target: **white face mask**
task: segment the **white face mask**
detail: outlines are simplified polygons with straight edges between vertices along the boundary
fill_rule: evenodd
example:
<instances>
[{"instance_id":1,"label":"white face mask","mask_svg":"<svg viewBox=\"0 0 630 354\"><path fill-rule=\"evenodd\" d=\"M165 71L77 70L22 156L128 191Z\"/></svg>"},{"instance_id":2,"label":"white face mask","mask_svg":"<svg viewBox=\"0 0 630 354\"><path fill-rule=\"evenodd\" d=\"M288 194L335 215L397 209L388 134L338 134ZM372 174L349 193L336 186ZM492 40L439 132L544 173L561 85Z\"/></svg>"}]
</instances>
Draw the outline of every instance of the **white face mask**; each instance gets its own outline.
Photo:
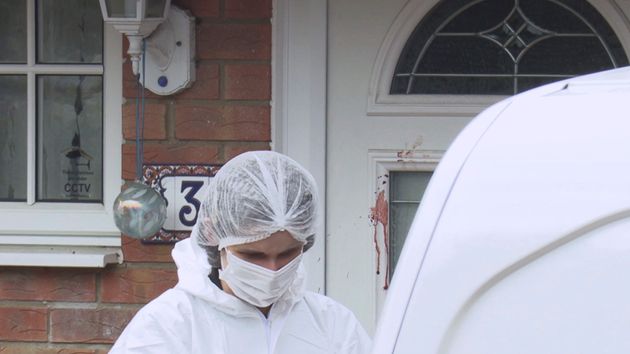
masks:
<instances>
[{"instance_id":1,"label":"white face mask","mask_svg":"<svg viewBox=\"0 0 630 354\"><path fill-rule=\"evenodd\" d=\"M239 258L226 249L226 254L228 263L227 267L219 271L219 277L228 284L233 293L239 298L257 307L266 307L274 303L286 292L293 282L297 274L297 271L302 259L301 253L290 262L280 269L276 271L270 270Z\"/></svg>"}]
</instances>

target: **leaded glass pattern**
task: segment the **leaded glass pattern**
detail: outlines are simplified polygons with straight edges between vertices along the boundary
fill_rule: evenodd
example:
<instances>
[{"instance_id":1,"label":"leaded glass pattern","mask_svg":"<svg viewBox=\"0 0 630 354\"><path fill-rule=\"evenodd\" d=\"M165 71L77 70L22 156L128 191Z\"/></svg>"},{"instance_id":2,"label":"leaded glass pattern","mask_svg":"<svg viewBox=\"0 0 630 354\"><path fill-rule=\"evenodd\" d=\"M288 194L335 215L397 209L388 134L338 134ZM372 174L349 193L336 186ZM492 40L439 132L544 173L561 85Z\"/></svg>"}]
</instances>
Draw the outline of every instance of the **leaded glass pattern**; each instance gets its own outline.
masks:
<instances>
[{"instance_id":1,"label":"leaded glass pattern","mask_svg":"<svg viewBox=\"0 0 630 354\"><path fill-rule=\"evenodd\" d=\"M398 61L390 90L390 94L454 94L511 95L551 82L584 74L627 65L628 59L619 40L603 17L585 0L444 0L437 4L418 25L407 42Z\"/></svg>"}]
</instances>

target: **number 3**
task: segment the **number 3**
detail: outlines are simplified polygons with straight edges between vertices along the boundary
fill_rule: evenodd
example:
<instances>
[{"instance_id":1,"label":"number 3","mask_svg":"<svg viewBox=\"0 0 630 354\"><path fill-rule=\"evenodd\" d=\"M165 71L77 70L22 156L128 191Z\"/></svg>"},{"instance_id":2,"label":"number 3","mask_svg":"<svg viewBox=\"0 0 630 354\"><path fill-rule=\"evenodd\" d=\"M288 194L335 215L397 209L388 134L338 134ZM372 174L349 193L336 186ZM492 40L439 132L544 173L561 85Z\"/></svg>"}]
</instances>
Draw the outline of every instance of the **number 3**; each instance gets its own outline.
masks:
<instances>
[{"instance_id":1,"label":"number 3","mask_svg":"<svg viewBox=\"0 0 630 354\"><path fill-rule=\"evenodd\" d=\"M196 222L200 207L201 203L195 196L204 184L204 181L182 181L181 188L182 194L186 189L190 190L184 195L185 201L194 206L194 215L193 213L193 209L188 205L182 207L179 212L179 219L182 224L189 227L193 226ZM191 214L195 216L191 219L186 218Z\"/></svg>"}]
</instances>

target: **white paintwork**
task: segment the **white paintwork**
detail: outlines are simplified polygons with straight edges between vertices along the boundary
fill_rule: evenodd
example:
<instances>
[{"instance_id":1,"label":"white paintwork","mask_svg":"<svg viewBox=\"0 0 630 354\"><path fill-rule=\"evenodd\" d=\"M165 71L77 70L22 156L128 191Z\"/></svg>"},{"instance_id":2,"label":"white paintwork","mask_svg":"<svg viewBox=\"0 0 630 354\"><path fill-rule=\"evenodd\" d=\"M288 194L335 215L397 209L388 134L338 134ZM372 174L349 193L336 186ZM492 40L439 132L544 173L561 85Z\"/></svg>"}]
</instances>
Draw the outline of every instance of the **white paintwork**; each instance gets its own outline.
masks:
<instances>
[{"instance_id":1,"label":"white paintwork","mask_svg":"<svg viewBox=\"0 0 630 354\"><path fill-rule=\"evenodd\" d=\"M297 161L313 174L320 192L320 212L322 216L315 244L305 255L304 260L308 275L307 280L307 289L324 294L325 288L325 254L326 246L324 217L326 201L326 32L326 1L314 0L275 0L273 6L272 33L272 102L271 107L272 149L288 155Z\"/></svg>"},{"instance_id":2,"label":"white paintwork","mask_svg":"<svg viewBox=\"0 0 630 354\"><path fill-rule=\"evenodd\" d=\"M327 184L327 248L326 259L327 294L350 308L357 316L368 332L373 333L383 292L383 281L376 276L376 252L374 242L374 227L369 219L370 208L375 206L376 197L374 190L380 174L374 167L374 152L389 152L391 156L401 155L419 159L426 153L439 154L444 151L470 118L457 113L419 116L401 115L368 115L366 108L371 82L370 76L390 28L406 5L407 1L401 0L382 1L376 0L340 0L329 2L328 51ZM390 168L395 170L421 168L413 163L403 161ZM382 227L379 223L377 233L377 240L383 240ZM397 38L403 45L407 38Z\"/></svg>"},{"instance_id":3,"label":"white paintwork","mask_svg":"<svg viewBox=\"0 0 630 354\"><path fill-rule=\"evenodd\" d=\"M375 197L382 191L386 200L390 201L390 188L389 177L391 172L398 171L434 171L443 154L443 151L416 151L408 156L399 156L400 151L384 150L373 150L368 152L368 176L374 176L373 183L369 183L368 195L368 199L374 201ZM375 266L379 267L380 273L373 272L374 279L372 281L376 286L376 309L381 309L388 293L384 285L392 280L386 278L388 266L387 262L388 258L386 255L390 244L386 244L383 236L382 223L377 226L376 242L380 250L381 254L375 262Z\"/></svg>"},{"instance_id":4,"label":"white paintwork","mask_svg":"<svg viewBox=\"0 0 630 354\"><path fill-rule=\"evenodd\" d=\"M27 203L0 203L0 265L23 265L29 254L34 254L33 259L37 258L41 265L50 266L73 266L76 259L76 266L85 266L89 264L102 267L98 261L79 261L77 257L67 257L67 252L55 253L58 245L69 246L77 253L84 252L86 245L120 248L120 233L114 224L112 210L113 202L120 190L121 178L122 112L121 108L122 76L122 36L110 26L104 26L104 65L75 66L76 71L71 71L70 66L35 65L34 20L34 1L30 0L27 9L30 14L27 28L29 53L27 65L0 66L0 74L11 73L26 73L30 89L27 96L28 102L28 157L31 161L27 169L28 186L27 191ZM51 203L35 203L35 123L35 74L71 74L103 74L104 95L103 184L103 204ZM50 246L52 250L46 256L38 257L40 246L44 244ZM17 256L13 253L4 251L12 247L19 247L23 256ZM120 262L122 257L108 257L102 258L107 262ZM82 237L73 238L74 234Z\"/></svg>"},{"instance_id":5,"label":"white paintwork","mask_svg":"<svg viewBox=\"0 0 630 354\"><path fill-rule=\"evenodd\" d=\"M159 95L171 95L190 87L196 79L195 62L195 18L186 11L172 5L168 16L145 41L146 47L146 57L144 67L140 66L140 82L145 84L147 89ZM161 86L157 80L161 77L167 77L167 82L165 86ZM146 80L142 77L146 69Z\"/></svg>"},{"instance_id":6,"label":"white paintwork","mask_svg":"<svg viewBox=\"0 0 630 354\"><path fill-rule=\"evenodd\" d=\"M0 250L0 259L5 263L14 266L24 266L47 267L52 265L60 267L104 268L107 264L120 263L122 259L122 254L119 247L108 248L104 247L84 247L78 249L74 247L30 247L26 249L19 247L2 247Z\"/></svg>"},{"instance_id":7,"label":"white paintwork","mask_svg":"<svg viewBox=\"0 0 630 354\"><path fill-rule=\"evenodd\" d=\"M374 353L508 353L628 353L630 342L625 334L630 330L630 311L626 305L630 290L624 276L630 268L628 233L630 229L630 127L626 106L630 96L630 67L545 86L500 103L485 111L464 130L444 156L425 194L404 247L375 339Z\"/></svg>"}]
</instances>

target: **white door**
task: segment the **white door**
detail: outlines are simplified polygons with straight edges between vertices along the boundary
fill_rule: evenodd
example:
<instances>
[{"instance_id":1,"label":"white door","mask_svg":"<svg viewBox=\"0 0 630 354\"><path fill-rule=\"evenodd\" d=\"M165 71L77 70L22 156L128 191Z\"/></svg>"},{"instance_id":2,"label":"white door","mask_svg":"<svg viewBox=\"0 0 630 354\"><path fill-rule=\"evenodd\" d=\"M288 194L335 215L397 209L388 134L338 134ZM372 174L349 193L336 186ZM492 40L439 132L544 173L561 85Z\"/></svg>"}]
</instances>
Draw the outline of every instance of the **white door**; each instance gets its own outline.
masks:
<instances>
[{"instance_id":1,"label":"white door","mask_svg":"<svg viewBox=\"0 0 630 354\"><path fill-rule=\"evenodd\" d=\"M438 1L434 0L336 0L328 2L328 36L326 192L326 293L352 309L369 332L373 331L381 304L386 294L388 268L392 269L396 257L395 250L402 240L411 208L403 206L414 202L409 196L420 196L428 178L445 150L465 125L483 108L506 96L501 94L489 95L499 84L490 86L483 96L433 95L389 95L389 89L395 68L406 41L418 23ZM505 42L504 58L516 59L523 50L539 50L532 36L541 34L533 30L520 38L518 31L508 32L512 23L523 23L523 18L511 16L505 21L500 32L487 35ZM627 44L628 30L621 16L607 1L594 2L601 13L607 14L611 32ZM566 49L559 45L545 50L561 63ZM542 75L536 74L522 80L522 84L534 85ZM544 73L560 79L573 73ZM627 58L621 58L614 65L627 65ZM406 175L399 171L421 171L415 175ZM476 63L477 58L471 57L465 64ZM624 57L622 45L617 45L621 53L614 54ZM591 21L581 16L578 20ZM392 177L398 181L394 187ZM519 6L515 0L511 6ZM553 7L556 2L547 2Z\"/></svg>"},{"instance_id":2,"label":"white door","mask_svg":"<svg viewBox=\"0 0 630 354\"><path fill-rule=\"evenodd\" d=\"M338 0L329 2L328 48L327 137L326 288L327 294L351 308L369 332L373 331L379 306L385 292L387 268L391 261L385 243L385 232L389 233L389 176L396 171L432 171L444 151L470 118L388 112L384 113L367 113L370 85L379 50L389 30L406 2L402 0Z\"/></svg>"}]
</instances>

